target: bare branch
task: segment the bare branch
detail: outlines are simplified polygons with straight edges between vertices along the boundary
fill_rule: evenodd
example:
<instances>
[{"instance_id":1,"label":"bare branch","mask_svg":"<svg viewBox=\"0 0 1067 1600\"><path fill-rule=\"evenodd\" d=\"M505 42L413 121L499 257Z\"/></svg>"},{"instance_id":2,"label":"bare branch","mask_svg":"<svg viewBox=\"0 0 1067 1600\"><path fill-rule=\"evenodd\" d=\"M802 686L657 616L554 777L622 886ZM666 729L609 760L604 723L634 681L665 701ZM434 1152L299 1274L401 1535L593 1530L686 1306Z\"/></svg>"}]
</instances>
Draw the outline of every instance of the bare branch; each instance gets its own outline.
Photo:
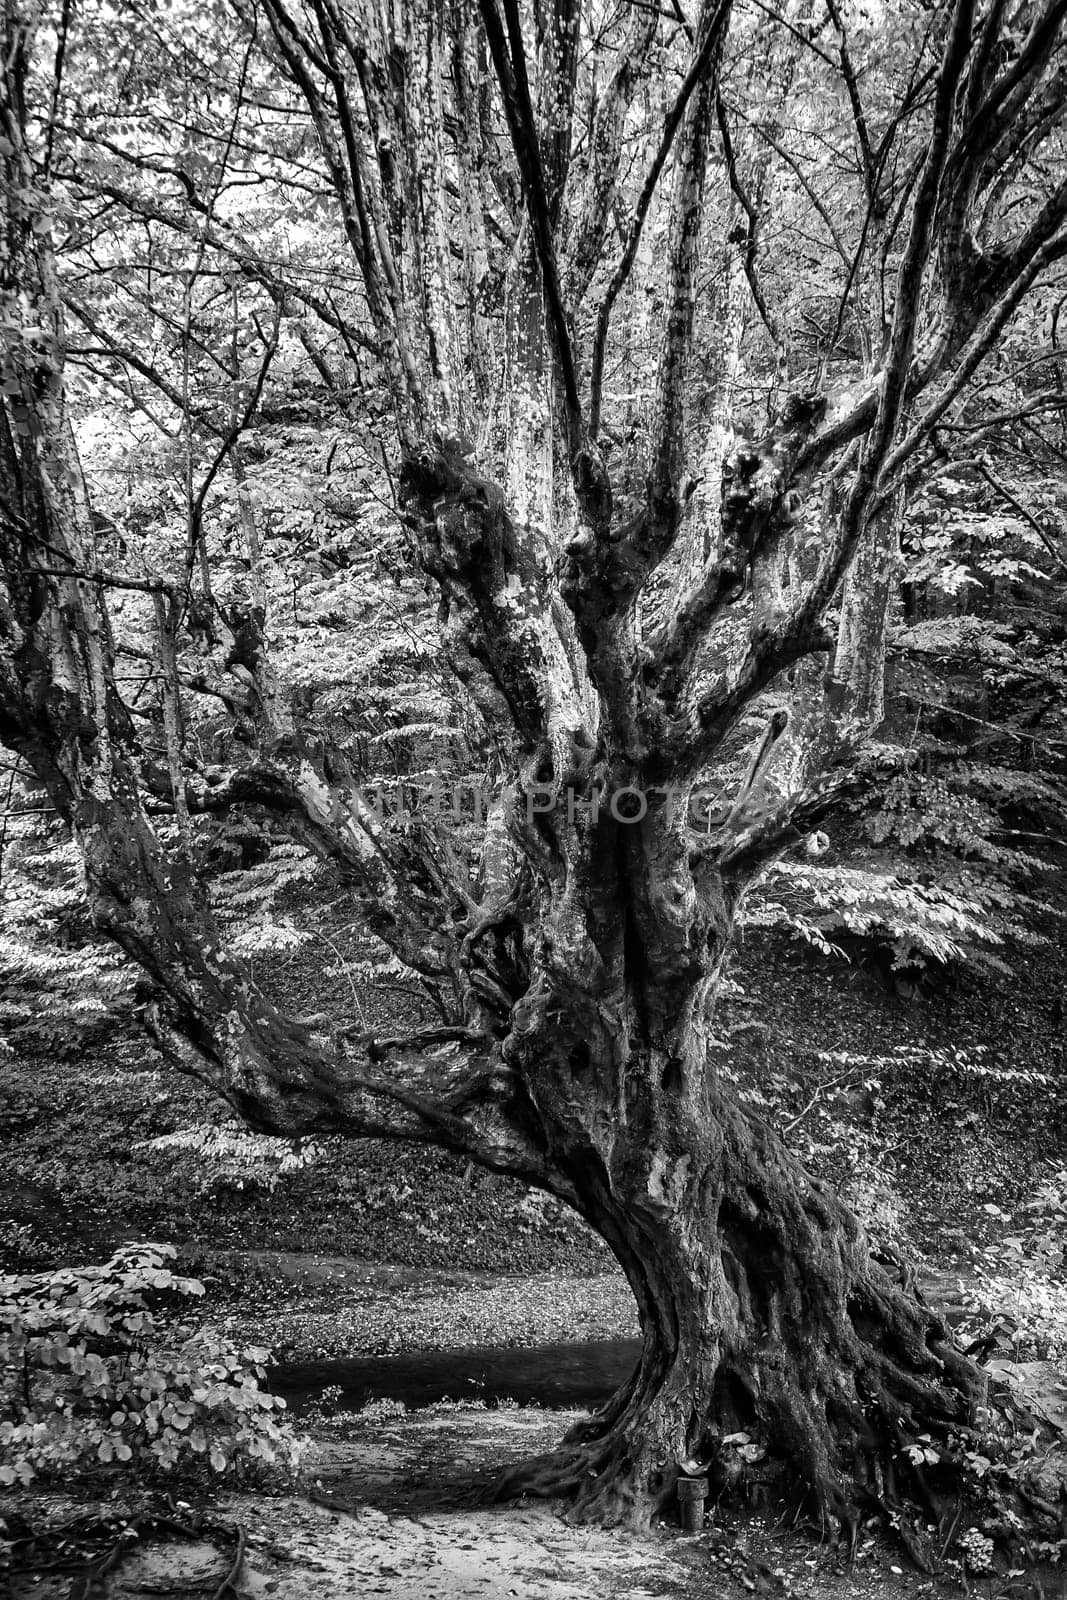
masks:
<instances>
[{"instance_id":1,"label":"bare branch","mask_svg":"<svg viewBox=\"0 0 1067 1600\"><path fill-rule=\"evenodd\" d=\"M886 459L881 470L882 479L887 484L935 427L940 425L944 413L969 381L989 352L1028 290L1048 265L1067 256L1067 230L1046 240L1025 263L1007 289L978 322L961 349L945 383L937 395L926 407Z\"/></svg>"},{"instance_id":2,"label":"bare branch","mask_svg":"<svg viewBox=\"0 0 1067 1600\"><path fill-rule=\"evenodd\" d=\"M577 446L580 432L581 408L569 326L563 302L555 246L553 223L530 92L521 23L515 0L503 0L507 31L507 36L495 0L478 0L515 153L523 179L527 209L533 231L552 330L554 348L574 437L572 448Z\"/></svg>"},{"instance_id":3,"label":"bare branch","mask_svg":"<svg viewBox=\"0 0 1067 1600\"><path fill-rule=\"evenodd\" d=\"M218 449L191 503L189 513L190 539L190 556L199 547L202 536L203 511L207 495L212 483L256 413L271 364L278 347L281 319L280 308L276 307L273 329L266 343L260 366L241 413L223 435Z\"/></svg>"},{"instance_id":4,"label":"bare branch","mask_svg":"<svg viewBox=\"0 0 1067 1600\"><path fill-rule=\"evenodd\" d=\"M635 260L645 221L662 171L675 140L691 96L710 69L712 61L721 46L729 11L728 3L714 6L705 0L704 14L708 16L708 25L665 121L659 143L636 203L628 237L622 256L611 278L598 312L591 366L589 431L592 438L597 438L600 429L604 364L610 320L615 301L628 279Z\"/></svg>"},{"instance_id":5,"label":"bare branch","mask_svg":"<svg viewBox=\"0 0 1067 1600\"><path fill-rule=\"evenodd\" d=\"M956 0L948 39L938 78L926 159L913 206L907 244L898 275L894 312L877 414L850 505L854 513L866 497L897 426L904 401L916 336L918 315L926 268L932 249L934 219L949 154L955 98L965 70L973 24L974 0Z\"/></svg>"},{"instance_id":6,"label":"bare branch","mask_svg":"<svg viewBox=\"0 0 1067 1600\"><path fill-rule=\"evenodd\" d=\"M272 264L235 230L221 227L216 221L202 229L203 235L211 249L217 251L248 279L261 284L285 313L287 305L298 304L308 307L326 325L379 358L381 354L379 343L365 332L342 319L326 298L307 287L293 281L292 275L284 266ZM179 236L197 239L202 231L195 217L156 199L108 180L94 178L87 180L75 171L67 175L67 181L84 192L109 198L133 215L164 226Z\"/></svg>"},{"instance_id":7,"label":"bare branch","mask_svg":"<svg viewBox=\"0 0 1067 1600\"><path fill-rule=\"evenodd\" d=\"M984 462L979 462L977 466L980 473L994 490L1015 513L1026 522L1037 535L1062 572L1067 573L1067 561L1063 552L1049 534L1043 525L989 469Z\"/></svg>"},{"instance_id":8,"label":"bare branch","mask_svg":"<svg viewBox=\"0 0 1067 1600\"><path fill-rule=\"evenodd\" d=\"M108 356L147 379L180 415L188 414L211 434L222 435L222 427L199 407L190 405L180 389L153 363L118 341L108 328L104 327L91 311L72 296L68 296L65 302L66 307L93 336L99 340Z\"/></svg>"},{"instance_id":9,"label":"bare branch","mask_svg":"<svg viewBox=\"0 0 1067 1600\"><path fill-rule=\"evenodd\" d=\"M111 573L98 569L84 569L73 566L56 568L39 566L33 569L41 576L53 576L74 579L102 587L145 592L159 595L163 594L174 595L182 592L177 586L160 579L138 579L124 575Z\"/></svg>"},{"instance_id":10,"label":"bare branch","mask_svg":"<svg viewBox=\"0 0 1067 1600\"><path fill-rule=\"evenodd\" d=\"M625 122L637 88L647 74L657 30L657 13L634 9L626 36L619 50L615 69L602 97L590 135L589 176L583 213L575 228L576 239L565 285L568 303L575 306L585 295L602 256L609 223L617 196Z\"/></svg>"},{"instance_id":11,"label":"bare branch","mask_svg":"<svg viewBox=\"0 0 1067 1600\"><path fill-rule=\"evenodd\" d=\"M828 12L839 37L839 52L841 72L844 79L853 116L861 157L861 163L869 206L874 203L878 178L878 168L881 164L876 159L859 90L857 76L848 46L846 30L836 0L826 0Z\"/></svg>"},{"instance_id":12,"label":"bare branch","mask_svg":"<svg viewBox=\"0 0 1067 1600\"><path fill-rule=\"evenodd\" d=\"M947 430L957 432L982 432L992 428L1023 420L1033 415L1046 411L1067 410L1067 394L1059 390L1052 390L1033 396L1013 409L993 413L985 417L971 420L942 418L937 425L938 430Z\"/></svg>"},{"instance_id":13,"label":"bare branch","mask_svg":"<svg viewBox=\"0 0 1067 1600\"><path fill-rule=\"evenodd\" d=\"M757 271L757 256L760 216L758 207L752 200L740 178L725 109L721 95L717 92L715 98L715 106L729 183L746 217L746 239L742 256L743 269L757 310L776 351L781 351L781 335L767 305Z\"/></svg>"}]
</instances>

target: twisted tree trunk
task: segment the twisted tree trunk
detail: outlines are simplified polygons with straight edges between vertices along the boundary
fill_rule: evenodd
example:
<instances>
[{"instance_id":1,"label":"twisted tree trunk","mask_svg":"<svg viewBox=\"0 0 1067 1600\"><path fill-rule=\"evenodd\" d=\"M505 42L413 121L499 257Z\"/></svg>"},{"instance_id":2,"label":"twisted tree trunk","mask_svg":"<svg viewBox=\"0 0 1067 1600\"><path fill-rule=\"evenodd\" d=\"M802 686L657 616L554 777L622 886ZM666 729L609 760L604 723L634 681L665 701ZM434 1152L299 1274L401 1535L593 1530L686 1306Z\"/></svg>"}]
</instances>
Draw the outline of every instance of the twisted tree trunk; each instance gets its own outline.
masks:
<instances>
[{"instance_id":1,"label":"twisted tree trunk","mask_svg":"<svg viewBox=\"0 0 1067 1600\"><path fill-rule=\"evenodd\" d=\"M600 1414L571 1433L559 1452L508 1472L499 1492L568 1496L573 1517L641 1525L670 1503L680 1474L710 1465L725 1488L731 1462L720 1441L743 1429L812 1494L817 1508L854 1531L860 1509L894 1500L894 1478L908 1472L903 1450L920 1432L941 1440L967 1424L973 1400L970 1365L953 1347L941 1322L872 1260L859 1226L831 1192L811 1177L765 1124L752 1118L715 1089L704 1128L692 1129L685 1114L660 1117L656 1133L633 1124L615 1138L610 1169L592 1149L583 1163L572 1148L566 1167L573 1178L583 1165L581 1212L611 1246L634 1289L644 1346L635 1375ZM646 1082L661 1069L650 1061Z\"/></svg>"},{"instance_id":2,"label":"twisted tree trunk","mask_svg":"<svg viewBox=\"0 0 1067 1600\"><path fill-rule=\"evenodd\" d=\"M558 1452L506 1473L498 1491L569 1497L572 1516L611 1523L643 1524L672 1500L679 1476L700 1464L728 1474L731 1460L722 1438L743 1429L812 1494L817 1507L855 1532L860 1507L890 1503L909 1464L902 1451L921 1432L943 1440L971 1414L973 1368L954 1348L941 1321L872 1259L861 1227L830 1189L813 1178L770 1126L738 1104L708 1058L706 1030L736 900L736 885L710 869L697 874L698 893L679 896L679 869L692 852L684 831L661 806L631 824L600 815L596 825L568 830L562 808L553 811L569 865L538 909L535 968L504 1050L521 1087L510 1110L525 1139L544 1152L549 1181L608 1243L626 1274L639 1310L644 1345L637 1371L602 1412L571 1434Z\"/></svg>"}]
</instances>

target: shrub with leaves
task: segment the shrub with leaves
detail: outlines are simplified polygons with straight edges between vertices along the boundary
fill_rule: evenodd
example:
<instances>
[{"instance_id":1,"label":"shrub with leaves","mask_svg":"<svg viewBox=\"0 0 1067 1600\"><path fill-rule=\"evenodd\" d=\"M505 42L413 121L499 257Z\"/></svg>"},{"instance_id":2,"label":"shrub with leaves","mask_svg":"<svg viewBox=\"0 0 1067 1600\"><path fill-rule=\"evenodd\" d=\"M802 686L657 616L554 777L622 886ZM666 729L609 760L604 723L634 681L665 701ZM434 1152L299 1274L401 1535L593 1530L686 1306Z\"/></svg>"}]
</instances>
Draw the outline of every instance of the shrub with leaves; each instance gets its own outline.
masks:
<instances>
[{"instance_id":1,"label":"shrub with leaves","mask_svg":"<svg viewBox=\"0 0 1067 1600\"><path fill-rule=\"evenodd\" d=\"M826 954L846 954L835 940L845 936L872 939L890 950L894 967L917 966L929 961L944 965L969 961L1002 971L1007 968L990 947L1001 944L1002 935L990 915L996 888L976 879L966 884L909 882L894 870L839 865L817 866L785 861L775 864L745 920L748 926L778 925ZM1024 930L1012 928L1017 937L1024 938Z\"/></svg>"},{"instance_id":2,"label":"shrub with leaves","mask_svg":"<svg viewBox=\"0 0 1067 1600\"><path fill-rule=\"evenodd\" d=\"M92 933L75 848L51 817L46 824L29 815L17 823L18 837L3 852L0 894L0 1038L10 1052L71 1055L129 1013L133 1000L135 974L128 960ZM17 825L9 818L9 832Z\"/></svg>"},{"instance_id":3,"label":"shrub with leaves","mask_svg":"<svg viewBox=\"0 0 1067 1600\"><path fill-rule=\"evenodd\" d=\"M225 1339L182 1326L164 1332L155 1310L166 1297L197 1297L205 1291L197 1280L176 1276L168 1264L176 1254L169 1245L142 1244L123 1247L106 1264L0 1279L0 1485L9 1486L119 1463L143 1473L226 1473L245 1477L274 1467L292 1471L298 1465L303 1445L280 1416L286 1402L260 1388L269 1352L256 1348L240 1350Z\"/></svg>"},{"instance_id":4,"label":"shrub with leaves","mask_svg":"<svg viewBox=\"0 0 1067 1600\"><path fill-rule=\"evenodd\" d=\"M280 1178L314 1163L322 1152L313 1141L287 1139L254 1133L235 1120L219 1124L197 1124L134 1146L138 1150L187 1153L191 1157L189 1178L201 1194L252 1189L272 1194Z\"/></svg>"},{"instance_id":5,"label":"shrub with leaves","mask_svg":"<svg viewBox=\"0 0 1067 1600\"><path fill-rule=\"evenodd\" d=\"M306 849L272 838L268 829L261 829L263 859L238 869L213 873L211 881L212 905L230 948L246 957L273 956L300 948L314 937L309 930L297 927L293 917L281 911L278 903L288 891L301 889L315 878L318 864Z\"/></svg>"},{"instance_id":6,"label":"shrub with leaves","mask_svg":"<svg viewBox=\"0 0 1067 1600\"><path fill-rule=\"evenodd\" d=\"M1059 1168L1046 1175L1022 1210L1014 1215L990 1204L983 1208L1003 1230L982 1252L977 1265L973 1308L980 1313L984 1308L994 1308L1001 1318L1010 1318L1014 1358L1026 1355L1063 1362L1067 1352L1067 1170ZM1062 1408L1063 1385L1057 1380L1059 1403Z\"/></svg>"},{"instance_id":7,"label":"shrub with leaves","mask_svg":"<svg viewBox=\"0 0 1067 1600\"><path fill-rule=\"evenodd\" d=\"M889 636L884 715L849 798L824 823L833 850L817 865L787 862L768 876L762 896L753 896L751 922L777 925L829 955L872 953L897 973L969 968L996 974L1010 970L1020 948L1047 933L1067 838L1067 769L1064 764L1067 663L1062 551L1065 505L1058 468L1023 423L976 443L968 431L941 439L930 473L908 502L901 530L901 580ZM980 415L989 401L985 393L973 401Z\"/></svg>"}]
</instances>

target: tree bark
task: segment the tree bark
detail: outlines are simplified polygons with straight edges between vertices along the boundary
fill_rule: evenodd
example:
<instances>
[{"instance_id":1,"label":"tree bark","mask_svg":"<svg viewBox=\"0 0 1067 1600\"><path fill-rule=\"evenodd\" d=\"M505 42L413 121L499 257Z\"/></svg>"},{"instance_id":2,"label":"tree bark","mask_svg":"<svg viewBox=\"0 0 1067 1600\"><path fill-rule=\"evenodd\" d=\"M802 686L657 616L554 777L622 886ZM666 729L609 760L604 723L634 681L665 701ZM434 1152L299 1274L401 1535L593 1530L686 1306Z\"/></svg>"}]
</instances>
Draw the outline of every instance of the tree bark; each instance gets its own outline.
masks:
<instances>
[{"instance_id":1,"label":"tree bark","mask_svg":"<svg viewBox=\"0 0 1067 1600\"><path fill-rule=\"evenodd\" d=\"M971 1365L956 1351L941 1321L873 1259L861 1227L828 1187L813 1178L770 1126L738 1104L708 1058L707 1025L738 898L736 885L709 866L689 901L678 894L680 865L691 858L684 830L661 807L639 823L606 821L569 837L567 887L539 909L540 954L505 1049L524 1091L511 1110L528 1143L545 1151L550 1180L611 1247L635 1295L644 1340L634 1377L597 1416L571 1433L559 1451L505 1474L498 1493L567 1496L575 1518L642 1526L671 1502L679 1475L709 1465L722 1489L741 1463L721 1441L743 1429L809 1494L820 1512L856 1532L860 1508L892 1504L910 1469L902 1450L921 1433L942 1440L967 1425L973 1401ZM574 883L585 885L580 919L574 918Z\"/></svg>"},{"instance_id":2,"label":"tree bark","mask_svg":"<svg viewBox=\"0 0 1067 1600\"><path fill-rule=\"evenodd\" d=\"M784 1469L787 1483L810 1491L811 1507L854 1535L862 1509L893 1509L909 1470L904 1448L922 1433L942 1443L968 1424L974 1402L973 1371L937 1317L873 1259L859 1224L826 1186L814 1179L767 1125L746 1112L717 1085L707 1089L707 1112L696 1125L677 1094L663 1089L664 1065L653 1054L627 1068L631 1099L657 1109L613 1128L609 1160L598 1146L581 1155L565 1134L556 1146L584 1217L610 1245L625 1272L637 1302L643 1338L641 1358L632 1378L598 1414L572 1431L558 1451L508 1471L496 1486L501 1498L522 1494L568 1497L573 1519L642 1527L671 1505L680 1475L710 1468L714 1493L730 1489L743 1469L723 1439L740 1430L766 1448L773 1472Z\"/></svg>"}]
</instances>

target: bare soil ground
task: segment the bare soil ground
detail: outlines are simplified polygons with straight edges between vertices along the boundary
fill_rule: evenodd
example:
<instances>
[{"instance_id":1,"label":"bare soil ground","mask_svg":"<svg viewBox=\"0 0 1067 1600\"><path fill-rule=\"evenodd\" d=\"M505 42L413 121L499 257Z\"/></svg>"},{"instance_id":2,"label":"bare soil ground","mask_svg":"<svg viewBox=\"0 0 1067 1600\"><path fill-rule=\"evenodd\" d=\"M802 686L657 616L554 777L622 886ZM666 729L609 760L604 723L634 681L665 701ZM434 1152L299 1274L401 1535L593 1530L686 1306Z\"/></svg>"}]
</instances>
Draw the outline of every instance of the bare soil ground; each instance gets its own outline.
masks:
<instances>
[{"instance_id":1,"label":"bare soil ground","mask_svg":"<svg viewBox=\"0 0 1067 1600\"><path fill-rule=\"evenodd\" d=\"M412 1414L346 1419L321 1432L313 1446L306 1491L275 1496L230 1494L213 1509L245 1535L245 1555L231 1591L223 1583L234 1562L234 1544L206 1540L135 1543L111 1578L111 1600L166 1594L174 1600L347 1600L369 1594L392 1600L687 1600L757 1594L799 1600L898 1600L934 1592L930 1581L905 1570L890 1546L866 1540L850 1573L835 1548L813 1542L810 1532L758 1515L720 1525L712 1515L703 1533L690 1537L666 1523L642 1535L567 1525L554 1504L485 1505L484 1494L493 1472L515 1458L550 1447L579 1414L442 1406ZM15 1579L10 1600L64 1600L74 1591L68 1574ZM63 1497L53 1496L51 1511L62 1515ZM84 1513L84 1498L70 1504Z\"/></svg>"}]
</instances>

